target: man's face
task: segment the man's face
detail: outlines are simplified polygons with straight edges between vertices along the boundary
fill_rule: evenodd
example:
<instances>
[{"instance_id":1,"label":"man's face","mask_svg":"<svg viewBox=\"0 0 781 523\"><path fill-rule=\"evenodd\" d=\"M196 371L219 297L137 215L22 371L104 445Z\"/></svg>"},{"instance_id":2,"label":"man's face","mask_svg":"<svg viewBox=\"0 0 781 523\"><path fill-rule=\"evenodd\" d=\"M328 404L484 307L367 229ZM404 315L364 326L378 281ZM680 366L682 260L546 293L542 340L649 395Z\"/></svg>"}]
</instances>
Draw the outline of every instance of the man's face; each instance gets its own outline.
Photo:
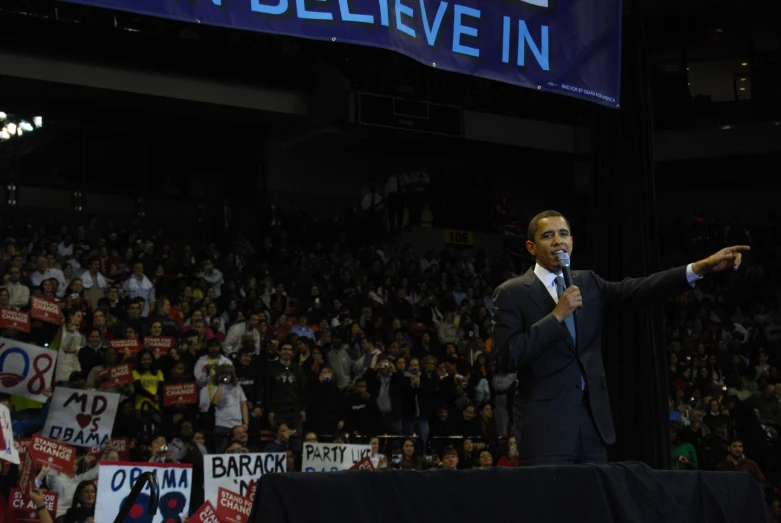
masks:
<instances>
[{"instance_id":1,"label":"man's face","mask_svg":"<svg viewBox=\"0 0 781 523\"><path fill-rule=\"evenodd\" d=\"M20 280L21 274L20 269L12 266L9 270L10 280L11 282L16 283Z\"/></svg>"},{"instance_id":2,"label":"man's face","mask_svg":"<svg viewBox=\"0 0 781 523\"><path fill-rule=\"evenodd\" d=\"M557 255L558 252L565 252L571 254L573 241L568 223L563 217L551 217L539 219L535 239L532 241L531 239L527 240L526 245L528 252L535 257L537 263L542 267L551 272L558 274L561 270Z\"/></svg>"},{"instance_id":3,"label":"man's face","mask_svg":"<svg viewBox=\"0 0 781 523\"><path fill-rule=\"evenodd\" d=\"M252 353L241 353L240 357L240 361L243 366L249 366L252 360Z\"/></svg>"},{"instance_id":4,"label":"man's face","mask_svg":"<svg viewBox=\"0 0 781 523\"><path fill-rule=\"evenodd\" d=\"M742 442L734 442L729 446L729 451L732 457L736 459L740 458L743 454L743 446Z\"/></svg>"},{"instance_id":5,"label":"man's face","mask_svg":"<svg viewBox=\"0 0 781 523\"><path fill-rule=\"evenodd\" d=\"M243 445L247 443L248 437L246 430L242 427L237 427L233 429L233 441L239 443Z\"/></svg>"},{"instance_id":6,"label":"man's face","mask_svg":"<svg viewBox=\"0 0 781 523\"><path fill-rule=\"evenodd\" d=\"M283 345L280 351L280 355L282 360L288 361L293 358L292 357L293 353L293 349L291 345L290 344L287 344Z\"/></svg>"},{"instance_id":7,"label":"man's face","mask_svg":"<svg viewBox=\"0 0 781 523\"><path fill-rule=\"evenodd\" d=\"M444 458L444 464L447 469L455 470L457 467L459 459L457 454L453 453L448 453Z\"/></svg>"},{"instance_id":8,"label":"man's face","mask_svg":"<svg viewBox=\"0 0 781 523\"><path fill-rule=\"evenodd\" d=\"M134 266L133 272L136 277L139 278L143 276L143 273L144 267L142 263L135 263Z\"/></svg>"}]
</instances>

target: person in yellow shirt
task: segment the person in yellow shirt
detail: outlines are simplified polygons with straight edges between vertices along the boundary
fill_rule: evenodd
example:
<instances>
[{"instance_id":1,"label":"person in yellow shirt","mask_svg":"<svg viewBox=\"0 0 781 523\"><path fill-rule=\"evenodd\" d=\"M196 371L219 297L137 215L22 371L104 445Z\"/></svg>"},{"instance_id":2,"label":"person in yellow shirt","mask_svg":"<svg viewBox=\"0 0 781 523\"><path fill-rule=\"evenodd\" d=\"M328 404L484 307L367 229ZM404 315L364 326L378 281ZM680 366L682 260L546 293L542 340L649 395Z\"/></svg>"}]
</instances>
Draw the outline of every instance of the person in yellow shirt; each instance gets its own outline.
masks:
<instances>
[{"instance_id":1,"label":"person in yellow shirt","mask_svg":"<svg viewBox=\"0 0 781 523\"><path fill-rule=\"evenodd\" d=\"M152 352L148 350L142 350L137 354L135 368L133 372L135 399L135 408L137 412L149 410L159 414L161 407L161 386L164 381L164 377L162 371L158 370L155 364L155 360Z\"/></svg>"}]
</instances>

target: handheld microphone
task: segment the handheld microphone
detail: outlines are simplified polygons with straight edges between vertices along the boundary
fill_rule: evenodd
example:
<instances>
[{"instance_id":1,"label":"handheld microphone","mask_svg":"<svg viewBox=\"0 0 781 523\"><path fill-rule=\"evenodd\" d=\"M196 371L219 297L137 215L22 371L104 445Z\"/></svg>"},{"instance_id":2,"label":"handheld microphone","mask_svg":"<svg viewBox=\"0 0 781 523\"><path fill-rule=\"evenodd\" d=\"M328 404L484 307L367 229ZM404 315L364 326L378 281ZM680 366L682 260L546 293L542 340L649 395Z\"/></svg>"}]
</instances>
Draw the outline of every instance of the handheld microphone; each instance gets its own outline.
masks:
<instances>
[{"instance_id":1,"label":"handheld microphone","mask_svg":"<svg viewBox=\"0 0 781 523\"><path fill-rule=\"evenodd\" d=\"M562 270L562 273L566 288L567 288L573 285L573 283L570 266L570 259L569 254L565 252L562 252L557 255L559 263Z\"/></svg>"}]
</instances>

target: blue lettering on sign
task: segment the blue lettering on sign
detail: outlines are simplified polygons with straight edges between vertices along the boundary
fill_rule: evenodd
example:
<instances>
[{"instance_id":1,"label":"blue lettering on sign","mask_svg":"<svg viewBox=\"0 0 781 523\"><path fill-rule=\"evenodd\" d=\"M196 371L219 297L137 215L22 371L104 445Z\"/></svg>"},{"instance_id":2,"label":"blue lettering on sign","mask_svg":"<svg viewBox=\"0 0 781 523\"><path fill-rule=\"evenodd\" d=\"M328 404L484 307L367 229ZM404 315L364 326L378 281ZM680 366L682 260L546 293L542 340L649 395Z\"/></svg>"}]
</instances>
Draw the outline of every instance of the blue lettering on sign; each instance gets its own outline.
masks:
<instances>
[{"instance_id":1,"label":"blue lettering on sign","mask_svg":"<svg viewBox=\"0 0 781 523\"><path fill-rule=\"evenodd\" d=\"M71 2L187 21L197 20L213 25L314 39L373 46L398 51L427 65L537 89L545 89L614 107L619 101L620 85L622 0L574 0L556 7L548 0L508 0L485 2L478 0L246 0L230 2L223 0L66 0ZM582 85L582 90L562 89L561 85ZM590 18L581 13L594 13Z\"/></svg>"},{"instance_id":2,"label":"blue lettering on sign","mask_svg":"<svg viewBox=\"0 0 781 523\"><path fill-rule=\"evenodd\" d=\"M305 472L335 472L340 470L336 467L332 467L328 470L327 471L325 467L321 468L321 470L317 470L313 467L306 467Z\"/></svg>"}]
</instances>

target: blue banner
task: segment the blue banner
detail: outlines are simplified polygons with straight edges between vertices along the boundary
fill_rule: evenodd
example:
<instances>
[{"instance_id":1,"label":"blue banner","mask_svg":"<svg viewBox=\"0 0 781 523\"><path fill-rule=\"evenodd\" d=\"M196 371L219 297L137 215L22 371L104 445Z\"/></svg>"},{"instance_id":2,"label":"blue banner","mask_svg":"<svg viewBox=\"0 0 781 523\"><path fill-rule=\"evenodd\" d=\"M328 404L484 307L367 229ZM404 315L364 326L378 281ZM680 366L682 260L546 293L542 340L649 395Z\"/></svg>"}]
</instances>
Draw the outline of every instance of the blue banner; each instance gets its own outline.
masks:
<instances>
[{"instance_id":1,"label":"blue banner","mask_svg":"<svg viewBox=\"0 0 781 523\"><path fill-rule=\"evenodd\" d=\"M79 4L127 11L152 16L232 28L391 49L404 54L426 65L549 92L553 92L618 108L620 91L622 0L244 0L68 0Z\"/></svg>"}]
</instances>

